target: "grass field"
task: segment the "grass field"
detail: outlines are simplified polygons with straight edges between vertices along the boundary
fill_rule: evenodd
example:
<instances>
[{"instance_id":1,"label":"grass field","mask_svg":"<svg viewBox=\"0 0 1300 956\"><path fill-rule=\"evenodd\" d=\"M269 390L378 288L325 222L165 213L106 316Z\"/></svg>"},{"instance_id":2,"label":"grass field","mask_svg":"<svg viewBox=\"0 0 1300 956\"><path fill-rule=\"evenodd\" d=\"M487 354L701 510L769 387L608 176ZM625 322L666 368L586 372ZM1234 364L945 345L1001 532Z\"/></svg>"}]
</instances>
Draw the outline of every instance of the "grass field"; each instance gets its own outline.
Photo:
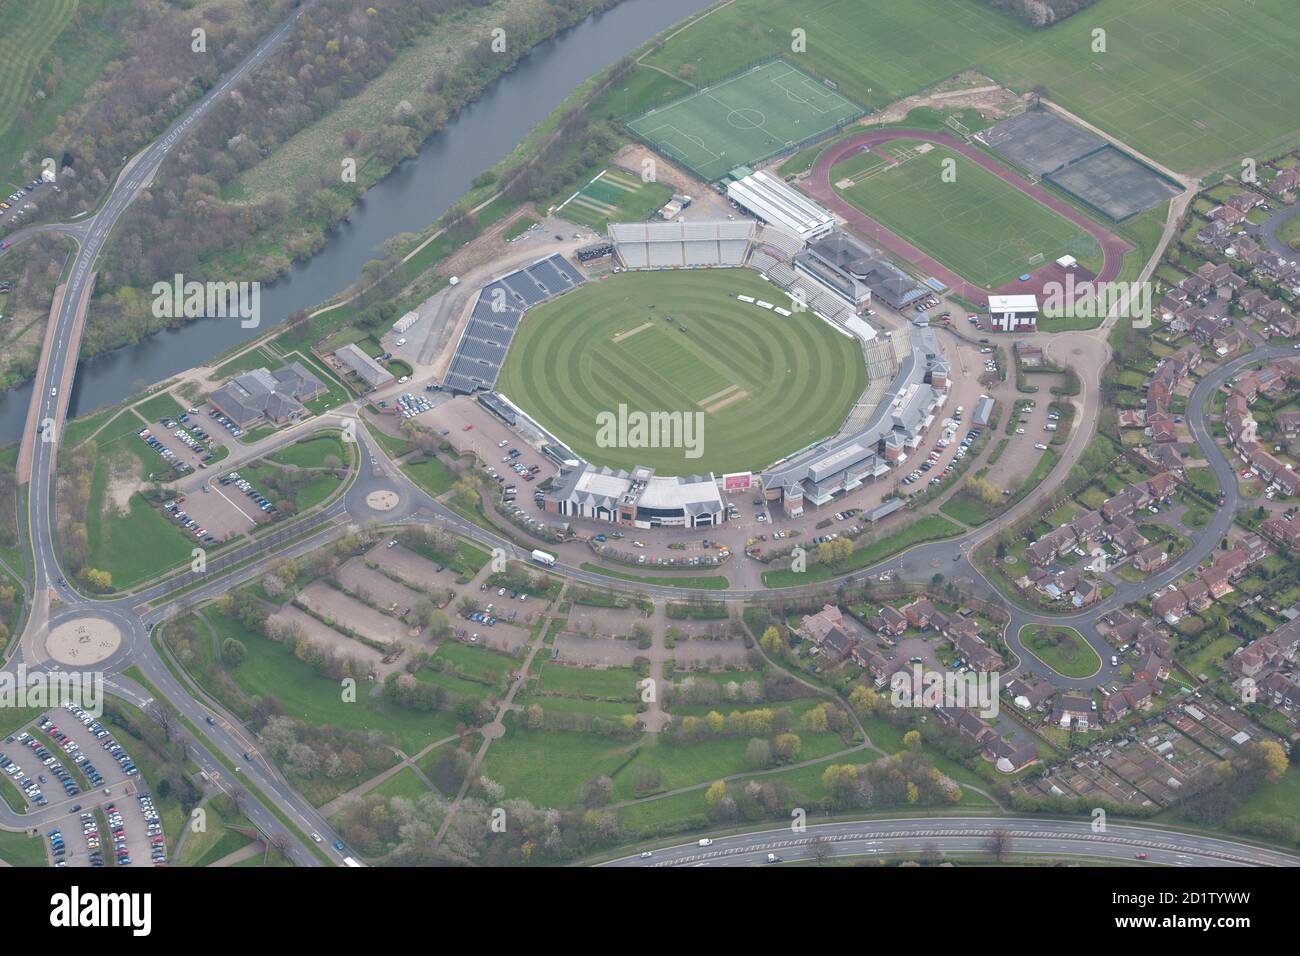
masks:
<instances>
[{"instance_id":1,"label":"grass field","mask_svg":"<svg viewBox=\"0 0 1300 956\"><path fill-rule=\"evenodd\" d=\"M693 93L627 122L631 131L705 180L717 180L737 165L752 164L822 134L861 115L861 108L813 77L783 60L775 60Z\"/></svg>"},{"instance_id":2,"label":"grass field","mask_svg":"<svg viewBox=\"0 0 1300 956\"><path fill-rule=\"evenodd\" d=\"M787 318L735 299L737 294L773 299L774 288L748 269L626 274L593 283L530 311L515 338L497 388L554 432L585 459L612 467L652 466L664 475L757 469L836 430L867 381L860 353L852 338L839 334L808 312ZM610 448L597 445L597 414L616 413L621 403L631 411L704 412L701 456L689 458L684 448Z\"/></svg>"},{"instance_id":3,"label":"grass field","mask_svg":"<svg viewBox=\"0 0 1300 956\"><path fill-rule=\"evenodd\" d=\"M1224 3L1220 0L1101 0L1083 13L1045 29L1034 29L975 0L827 0L812 6L800 0L737 0L676 35L644 62L697 84L729 74L764 56L788 53L793 27L807 30L808 52L794 58L836 82L847 98L876 109L972 66L1021 93L1042 84L1053 99L1161 162L1183 171L1209 170L1265 153L1270 145L1284 143L1300 126L1297 102L1282 91L1300 87L1300 70L1293 52L1300 46L1300 22L1294 17L1294 0L1254 0L1250 3ZM1107 52L1091 53L1093 29L1106 29Z\"/></svg>"},{"instance_id":4,"label":"grass field","mask_svg":"<svg viewBox=\"0 0 1300 956\"><path fill-rule=\"evenodd\" d=\"M0 0L0 21L5 27L0 33L0 155L8 156L13 150L10 140L18 140L20 131L13 126L31 91L32 80L42 59L71 21L77 9L77 0L47 0L39 4L24 0Z\"/></svg>"},{"instance_id":5,"label":"grass field","mask_svg":"<svg viewBox=\"0 0 1300 956\"><path fill-rule=\"evenodd\" d=\"M443 712L424 713L392 707L370 694L359 695L356 703L346 703L340 694L338 682L316 676L310 667L295 657L292 649L248 630L211 607L201 613L221 641L233 636L246 646L247 656L242 663L228 672L231 679L250 698L268 696L277 699L287 715L317 726L333 725L353 730L376 731L393 735L398 746L408 753L415 753L431 742L454 733L456 720L451 714ZM229 697L206 685L206 675L193 670L192 676L216 697L229 703Z\"/></svg>"},{"instance_id":6,"label":"grass field","mask_svg":"<svg viewBox=\"0 0 1300 956\"><path fill-rule=\"evenodd\" d=\"M1068 678L1084 678L1092 676L1100 670L1102 663L1096 652L1074 628L1058 625L1041 627L1027 625L1021 629L1019 636L1025 647L1051 669Z\"/></svg>"},{"instance_id":7,"label":"grass field","mask_svg":"<svg viewBox=\"0 0 1300 956\"><path fill-rule=\"evenodd\" d=\"M960 154L930 143L928 152L918 152L924 144L913 140L895 140L884 148L900 161L890 168L879 152L861 153L835 166L831 173L832 184L853 179L853 185L837 191L849 202L972 282L994 288L1068 252L1082 260L1100 253L1096 241L1072 223ZM941 178L947 169L954 173L951 182Z\"/></svg>"},{"instance_id":8,"label":"grass field","mask_svg":"<svg viewBox=\"0 0 1300 956\"><path fill-rule=\"evenodd\" d=\"M603 171L562 206L560 213L564 218L602 232L610 222L630 222L643 221L672 197L672 189L658 182L644 182L635 173L616 167L610 167Z\"/></svg>"}]
</instances>

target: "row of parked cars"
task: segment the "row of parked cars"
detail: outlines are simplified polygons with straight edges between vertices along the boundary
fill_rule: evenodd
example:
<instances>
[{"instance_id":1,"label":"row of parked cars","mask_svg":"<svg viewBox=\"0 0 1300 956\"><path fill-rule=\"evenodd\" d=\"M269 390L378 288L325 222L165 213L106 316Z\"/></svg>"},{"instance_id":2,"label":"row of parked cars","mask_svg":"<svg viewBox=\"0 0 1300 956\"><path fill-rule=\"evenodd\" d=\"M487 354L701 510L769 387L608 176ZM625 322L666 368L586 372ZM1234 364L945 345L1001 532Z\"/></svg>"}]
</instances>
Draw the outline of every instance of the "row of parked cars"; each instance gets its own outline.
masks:
<instances>
[{"instance_id":1,"label":"row of parked cars","mask_svg":"<svg viewBox=\"0 0 1300 956\"><path fill-rule=\"evenodd\" d=\"M123 817L115 804L109 803L104 809L113 842L113 849L117 866L130 866L131 860L128 849Z\"/></svg>"},{"instance_id":2,"label":"row of parked cars","mask_svg":"<svg viewBox=\"0 0 1300 956\"><path fill-rule=\"evenodd\" d=\"M48 735L60 745L77 766L92 786L97 788L103 786L105 780L73 739L59 729L48 716L43 716L39 725Z\"/></svg>"},{"instance_id":3,"label":"row of parked cars","mask_svg":"<svg viewBox=\"0 0 1300 956\"><path fill-rule=\"evenodd\" d=\"M51 853L54 858L56 867L62 867L66 865L64 858L66 854L66 847L60 829L56 827L47 832L47 838L49 841L51 849Z\"/></svg>"},{"instance_id":4,"label":"row of parked cars","mask_svg":"<svg viewBox=\"0 0 1300 956\"><path fill-rule=\"evenodd\" d=\"M38 782L31 779L24 774L20 766L0 752L0 769L10 776L33 804L37 806L45 806L48 802L40 789Z\"/></svg>"},{"instance_id":5,"label":"row of parked cars","mask_svg":"<svg viewBox=\"0 0 1300 956\"><path fill-rule=\"evenodd\" d=\"M0 201L0 217L9 214L12 209L13 217L11 221L16 222L23 217L25 210L12 208L21 202L28 196L46 183L43 179L37 178L16 190L8 196L7 200ZM58 186L52 186L56 191Z\"/></svg>"},{"instance_id":6,"label":"row of parked cars","mask_svg":"<svg viewBox=\"0 0 1300 956\"><path fill-rule=\"evenodd\" d=\"M53 753L38 740L25 731L18 735L17 741L33 752L49 772L58 779L68 796L78 796L82 791L75 781ZM73 743L74 751L69 751L70 755L74 755L80 749ZM45 782L43 775L37 775L40 782Z\"/></svg>"},{"instance_id":7,"label":"row of parked cars","mask_svg":"<svg viewBox=\"0 0 1300 956\"><path fill-rule=\"evenodd\" d=\"M85 726L86 726L113 758L117 760L123 771L129 776L137 775L139 771L125 750L116 742L112 736L93 715L88 714L81 708L71 702L65 702L64 707Z\"/></svg>"},{"instance_id":8,"label":"row of parked cars","mask_svg":"<svg viewBox=\"0 0 1300 956\"><path fill-rule=\"evenodd\" d=\"M432 409L432 404L422 396L417 396L410 393L403 393L397 400L397 410L404 419L411 419L422 413Z\"/></svg>"},{"instance_id":9,"label":"row of parked cars","mask_svg":"<svg viewBox=\"0 0 1300 956\"><path fill-rule=\"evenodd\" d=\"M80 814L80 820L88 851L88 856L91 867L104 867L104 861L98 824L93 811L87 811Z\"/></svg>"},{"instance_id":10,"label":"row of parked cars","mask_svg":"<svg viewBox=\"0 0 1300 956\"><path fill-rule=\"evenodd\" d=\"M171 517L184 529L191 532L204 543L211 543L215 541L215 537L179 507L183 503L184 497L164 503L164 510L171 513Z\"/></svg>"},{"instance_id":11,"label":"row of parked cars","mask_svg":"<svg viewBox=\"0 0 1300 956\"><path fill-rule=\"evenodd\" d=\"M161 866L166 864L166 847L159 814L150 795L146 792L141 792L137 798L141 812L145 819L147 834L150 845L151 859L155 866Z\"/></svg>"},{"instance_id":12,"label":"row of parked cars","mask_svg":"<svg viewBox=\"0 0 1300 956\"><path fill-rule=\"evenodd\" d=\"M193 470L191 465L181 459L158 439L153 434L149 427L145 426L139 430L138 435L170 465L181 471Z\"/></svg>"},{"instance_id":13,"label":"row of parked cars","mask_svg":"<svg viewBox=\"0 0 1300 956\"><path fill-rule=\"evenodd\" d=\"M277 513L277 509L268 499L262 495L246 480L240 477L239 472L232 472L220 479L220 483L224 485L232 484L237 488L242 491L265 513L272 516Z\"/></svg>"},{"instance_id":14,"label":"row of parked cars","mask_svg":"<svg viewBox=\"0 0 1300 956\"><path fill-rule=\"evenodd\" d=\"M18 740L23 746L32 751L45 767L47 771L55 777L64 788L67 795L75 797L81 793L80 788L67 770L62 765L54 754L28 733L24 732L18 736ZM44 783L45 779L43 774L38 774L38 781Z\"/></svg>"},{"instance_id":15,"label":"row of parked cars","mask_svg":"<svg viewBox=\"0 0 1300 956\"><path fill-rule=\"evenodd\" d=\"M209 415L217 421L221 425L234 437L238 438L242 433L242 429L230 419L215 408L209 407ZM197 409L190 409L190 413L196 413Z\"/></svg>"},{"instance_id":16,"label":"row of parked cars","mask_svg":"<svg viewBox=\"0 0 1300 956\"><path fill-rule=\"evenodd\" d=\"M200 467L205 467L205 463L213 458L213 453L210 448L211 437L205 430L194 424L187 424L190 416L183 414L176 420L165 417L159 421L163 426L174 430L173 435L185 445L197 454L204 455Z\"/></svg>"}]
</instances>

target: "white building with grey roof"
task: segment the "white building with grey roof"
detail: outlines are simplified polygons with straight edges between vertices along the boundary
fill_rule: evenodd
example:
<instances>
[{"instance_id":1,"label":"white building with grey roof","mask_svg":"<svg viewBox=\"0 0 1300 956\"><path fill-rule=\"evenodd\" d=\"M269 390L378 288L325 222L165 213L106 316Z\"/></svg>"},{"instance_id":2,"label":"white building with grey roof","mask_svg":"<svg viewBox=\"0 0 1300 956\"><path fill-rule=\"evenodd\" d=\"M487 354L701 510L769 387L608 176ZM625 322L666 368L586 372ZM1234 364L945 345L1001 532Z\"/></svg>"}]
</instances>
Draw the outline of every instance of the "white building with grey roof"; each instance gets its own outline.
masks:
<instances>
[{"instance_id":1,"label":"white building with grey roof","mask_svg":"<svg viewBox=\"0 0 1300 956\"><path fill-rule=\"evenodd\" d=\"M552 489L545 497L544 506L547 512L573 518L580 517L638 528L671 527L697 528L715 526L726 520L726 510L714 474L674 477L657 476L652 468L637 466L631 472L581 463L574 467L562 469Z\"/></svg>"},{"instance_id":2,"label":"white building with grey roof","mask_svg":"<svg viewBox=\"0 0 1300 956\"><path fill-rule=\"evenodd\" d=\"M887 393L863 426L824 442L768 468L761 477L765 497L772 507L779 505L792 517L802 514L807 503L818 507L883 476L908 459L909 452L917 447L947 399L947 365L931 328L910 326L911 350L901 358L899 369Z\"/></svg>"}]
</instances>

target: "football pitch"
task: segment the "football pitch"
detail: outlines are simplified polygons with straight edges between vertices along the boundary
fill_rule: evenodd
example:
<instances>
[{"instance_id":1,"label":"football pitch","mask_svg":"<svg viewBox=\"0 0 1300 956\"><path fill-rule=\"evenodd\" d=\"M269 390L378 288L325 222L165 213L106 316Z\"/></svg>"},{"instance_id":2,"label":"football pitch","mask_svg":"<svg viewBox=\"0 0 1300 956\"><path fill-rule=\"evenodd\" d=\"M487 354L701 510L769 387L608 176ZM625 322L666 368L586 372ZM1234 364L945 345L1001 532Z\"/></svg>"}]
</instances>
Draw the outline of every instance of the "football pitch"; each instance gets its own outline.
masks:
<instances>
[{"instance_id":1,"label":"football pitch","mask_svg":"<svg viewBox=\"0 0 1300 956\"><path fill-rule=\"evenodd\" d=\"M703 271L628 273L593 282L529 311L514 339L497 384L499 390L591 463L619 468L647 465L666 475L757 470L837 430L867 383L859 345L807 311L786 317L735 297L744 294L789 309L790 299L749 269L719 269ZM622 403L632 412L703 412L703 455L689 459L680 448L610 448L597 445L597 414L617 411Z\"/></svg>"},{"instance_id":2,"label":"football pitch","mask_svg":"<svg viewBox=\"0 0 1300 956\"><path fill-rule=\"evenodd\" d=\"M876 110L971 66L1019 93L1043 84L1050 98L1156 160L1184 172L1203 171L1265 155L1294 141L1300 126L1300 106L1292 91L1300 87L1300 24L1294 0L1100 0L1081 13L1038 30L980 0L821 0L737 0L676 34L643 62L676 77L693 67L700 83L740 68L750 60L788 50L792 28L807 29L809 62L854 100ZM1096 48L1098 29L1105 31L1105 53Z\"/></svg>"},{"instance_id":3,"label":"football pitch","mask_svg":"<svg viewBox=\"0 0 1300 956\"><path fill-rule=\"evenodd\" d=\"M1082 261L1101 256L1096 241L1072 223L973 162L942 146L898 139L871 153L861 154L836 165L830 175L837 192L856 207L970 281L993 289L1067 253ZM952 182L942 179L945 167L956 173Z\"/></svg>"},{"instance_id":4,"label":"football pitch","mask_svg":"<svg viewBox=\"0 0 1300 956\"><path fill-rule=\"evenodd\" d=\"M660 152L707 181L718 180L735 166L753 164L823 134L862 115L862 109L815 78L781 60L774 60L705 88L627 122L630 130Z\"/></svg>"}]
</instances>

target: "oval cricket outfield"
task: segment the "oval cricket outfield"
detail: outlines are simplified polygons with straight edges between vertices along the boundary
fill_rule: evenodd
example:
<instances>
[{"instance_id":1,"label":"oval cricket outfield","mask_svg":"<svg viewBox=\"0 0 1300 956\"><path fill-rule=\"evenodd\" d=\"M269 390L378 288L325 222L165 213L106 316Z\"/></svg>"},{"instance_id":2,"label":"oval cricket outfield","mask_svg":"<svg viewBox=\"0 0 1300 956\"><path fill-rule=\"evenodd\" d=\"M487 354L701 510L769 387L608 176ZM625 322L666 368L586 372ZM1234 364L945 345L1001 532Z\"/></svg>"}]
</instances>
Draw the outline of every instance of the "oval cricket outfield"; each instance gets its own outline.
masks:
<instances>
[{"instance_id":1,"label":"oval cricket outfield","mask_svg":"<svg viewBox=\"0 0 1300 956\"><path fill-rule=\"evenodd\" d=\"M859 342L806 311L788 317L736 298L742 294L792 311L789 297L748 268L721 269L626 273L594 281L528 312L514 338L496 388L591 463L624 469L646 464L663 475L756 470L837 431L867 383ZM696 458L685 448L606 446L598 442L599 414L618 415L621 404L630 412L702 412L703 427Z\"/></svg>"}]
</instances>

